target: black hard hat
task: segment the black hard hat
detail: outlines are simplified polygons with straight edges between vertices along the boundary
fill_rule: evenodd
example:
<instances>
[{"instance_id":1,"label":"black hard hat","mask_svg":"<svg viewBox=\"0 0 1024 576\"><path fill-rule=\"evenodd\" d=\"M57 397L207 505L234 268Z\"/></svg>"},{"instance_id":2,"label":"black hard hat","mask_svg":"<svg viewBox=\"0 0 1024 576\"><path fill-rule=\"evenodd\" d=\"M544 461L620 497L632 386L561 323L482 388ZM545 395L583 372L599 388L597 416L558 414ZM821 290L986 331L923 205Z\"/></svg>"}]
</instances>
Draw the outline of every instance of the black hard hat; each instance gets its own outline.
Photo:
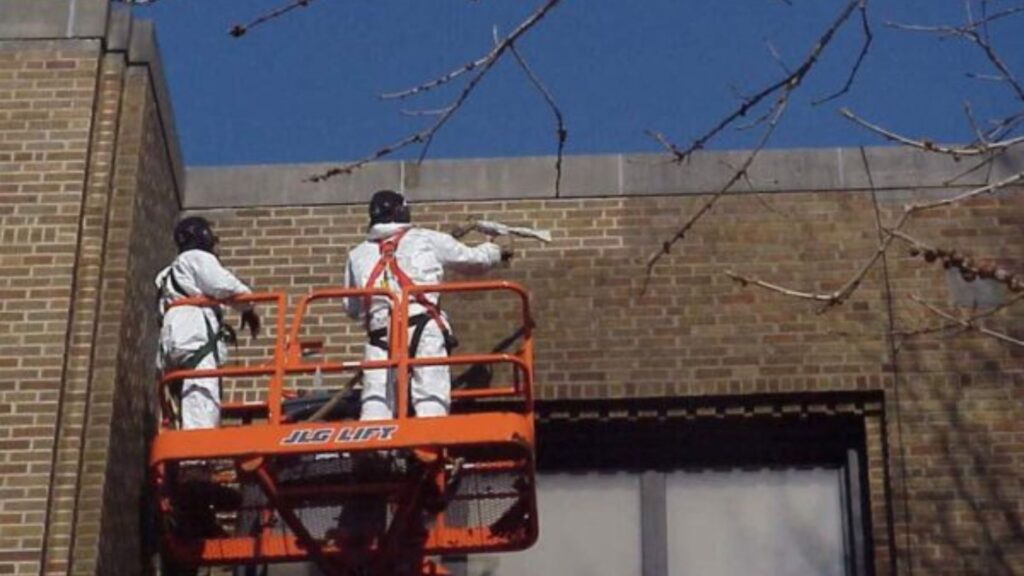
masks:
<instances>
[{"instance_id":1,"label":"black hard hat","mask_svg":"<svg viewBox=\"0 0 1024 576\"><path fill-rule=\"evenodd\" d=\"M219 239L214 234L209 222L205 218L194 216L181 220L176 226L174 232L174 240L180 252L196 249L212 252Z\"/></svg>"},{"instance_id":2,"label":"black hard hat","mask_svg":"<svg viewBox=\"0 0 1024 576\"><path fill-rule=\"evenodd\" d=\"M407 223L411 221L411 216L409 208L403 195L391 190L382 190L375 193L372 197L369 206L369 211L370 225L381 223Z\"/></svg>"}]
</instances>

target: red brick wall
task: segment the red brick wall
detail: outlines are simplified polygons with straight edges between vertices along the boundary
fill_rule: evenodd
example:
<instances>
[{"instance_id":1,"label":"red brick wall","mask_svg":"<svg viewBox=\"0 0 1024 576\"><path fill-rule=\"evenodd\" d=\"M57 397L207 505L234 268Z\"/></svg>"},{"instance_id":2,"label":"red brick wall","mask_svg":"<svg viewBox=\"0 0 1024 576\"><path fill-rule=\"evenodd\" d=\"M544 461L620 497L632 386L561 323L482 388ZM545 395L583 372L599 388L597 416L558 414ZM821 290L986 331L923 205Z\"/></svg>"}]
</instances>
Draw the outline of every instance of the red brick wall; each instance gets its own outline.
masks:
<instances>
[{"instance_id":1,"label":"red brick wall","mask_svg":"<svg viewBox=\"0 0 1024 576\"><path fill-rule=\"evenodd\" d=\"M704 198L689 196L433 203L414 205L417 223L446 230L472 216L552 229L556 240L549 245L517 240L518 257L511 267L490 275L519 281L531 290L537 327L537 376L541 398L599 398L884 390L884 418L866 420L876 558L879 573L889 573L892 544L901 563L928 574L1007 573L1024 569L1019 477L1023 471L1020 350L977 334L938 333L898 339L896 362L891 358L883 267L877 265L848 303L819 315L815 304L736 284L722 272L730 270L801 290L822 292L837 289L872 255L878 242L871 195L863 191L727 196L656 269L647 293L641 295L647 257ZM223 243L223 260L260 290L283 289L296 296L318 286L340 284L347 248L359 240L365 225L363 205L215 210L201 212L215 222ZM1019 235L1024 198L1009 192L917 218L906 230L932 244L954 246L1021 270L1024 242ZM897 333L943 323L909 298L912 294L946 307L949 297L944 270L896 247L887 258ZM486 349L511 330L510 308L484 298L448 299L465 351ZM352 358L358 354L359 331L334 308L329 313L311 333L330 334L329 351ZM942 192L879 192L883 220L892 223L908 200ZM1023 313L1011 308L985 321L994 330L1017 331Z\"/></svg>"}]
</instances>

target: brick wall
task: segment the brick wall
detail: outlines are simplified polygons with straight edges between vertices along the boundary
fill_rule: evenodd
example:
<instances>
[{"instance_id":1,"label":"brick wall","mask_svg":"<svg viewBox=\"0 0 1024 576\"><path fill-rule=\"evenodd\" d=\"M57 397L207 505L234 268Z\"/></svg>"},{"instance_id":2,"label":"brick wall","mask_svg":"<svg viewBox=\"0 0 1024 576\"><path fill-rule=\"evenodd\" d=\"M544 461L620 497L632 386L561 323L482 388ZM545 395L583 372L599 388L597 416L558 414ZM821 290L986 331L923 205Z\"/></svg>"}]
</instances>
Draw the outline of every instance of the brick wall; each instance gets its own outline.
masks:
<instances>
[{"instance_id":1,"label":"brick wall","mask_svg":"<svg viewBox=\"0 0 1024 576\"><path fill-rule=\"evenodd\" d=\"M142 519L146 445L155 417L150 408L155 341L152 275L172 251L167 234L180 211L175 136L164 132L169 113L158 105L159 70L151 67L153 40L150 28L133 24L127 12L109 12L105 2L88 0L67 14L43 11L13 12L13 18L39 19L40 28L8 22L0 30L0 471L0 574L137 574L148 571ZM9 35L32 30L47 38L6 40Z\"/></svg>"},{"instance_id":2,"label":"brick wall","mask_svg":"<svg viewBox=\"0 0 1024 576\"><path fill-rule=\"evenodd\" d=\"M60 489L75 470L62 467L54 470L58 419L69 418L81 399L83 356L69 353L84 335L80 330L72 336L70 318L87 320L88 304L75 298L82 220L81 215L95 99L100 46L98 41L48 42L0 42L0 172L0 373L0 461L3 467L0 483L0 563L9 573L24 574L38 572L48 504L56 506L67 494ZM53 516L54 525L67 525L66 511Z\"/></svg>"},{"instance_id":3,"label":"brick wall","mask_svg":"<svg viewBox=\"0 0 1024 576\"><path fill-rule=\"evenodd\" d=\"M97 482L97 495L102 494L101 516L93 521L99 534L97 566L92 574L124 574L126 562L140 571L146 568L137 564L155 551L155 532L149 515L152 502L148 501L146 457L157 420L152 376L155 372L157 317L153 277L176 253L170 234L179 213L173 174L166 147L166 138L148 70L134 66L127 74L119 149L120 153L114 191L115 207L110 226L112 247L106 263L104 292L112 296L105 304L99 339L112 347L106 357L111 360L104 375L104 405L114 417L97 419L94 428L102 458L97 459L97 473L102 472L102 481Z\"/></svg>"},{"instance_id":4,"label":"brick wall","mask_svg":"<svg viewBox=\"0 0 1024 576\"><path fill-rule=\"evenodd\" d=\"M537 329L537 376L541 398L597 398L728 395L883 390L884 414L866 419L875 556L879 574L892 573L892 550L903 565L928 574L1009 573L1024 569L1020 477L1024 469L1021 351L988 337L947 331L899 338L895 362L887 338L889 319L883 267L877 265L848 303L818 315L818 305L735 283L723 273L728 269L801 290L823 292L839 288L873 253L878 243L871 193L849 191L729 195L656 269L646 293L642 294L647 257L705 197L682 196L421 203L413 207L417 223L445 231L473 216L551 229L556 240L548 245L516 240L518 256L511 267L490 274L520 282L531 290ZM222 241L224 262L260 290L285 289L294 297L315 287L340 283L348 246L359 241L365 225L364 205L198 210L214 221ZM1020 271L1024 243L1019 234L1024 200L1017 190L917 218L906 231L933 244L958 247ZM896 332L913 332L944 322L911 300L911 294L948 308L950 294L944 269L894 248L887 259ZM488 349L514 327L510 306L486 297L448 299L465 351ZM358 357L359 329L330 307L309 335L328 335L328 353L337 359ZM893 222L906 202L949 195L951 190L886 190L877 194L883 221ZM1020 308L1006 310L985 320L988 327L1019 334ZM244 347L238 352L245 362L267 349ZM257 395L248 382L234 391L240 399Z\"/></svg>"}]
</instances>

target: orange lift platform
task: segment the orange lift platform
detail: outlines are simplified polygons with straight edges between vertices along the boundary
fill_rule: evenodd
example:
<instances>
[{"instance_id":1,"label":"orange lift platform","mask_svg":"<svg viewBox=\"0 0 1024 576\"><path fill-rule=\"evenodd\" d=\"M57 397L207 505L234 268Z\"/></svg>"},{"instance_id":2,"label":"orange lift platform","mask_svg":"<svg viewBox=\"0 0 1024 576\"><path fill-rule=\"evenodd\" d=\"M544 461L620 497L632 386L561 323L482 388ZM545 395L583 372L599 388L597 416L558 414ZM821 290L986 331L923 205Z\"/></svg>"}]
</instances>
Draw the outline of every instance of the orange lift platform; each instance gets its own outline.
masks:
<instances>
[{"instance_id":1,"label":"orange lift platform","mask_svg":"<svg viewBox=\"0 0 1024 576\"><path fill-rule=\"evenodd\" d=\"M318 289L300 299L287 325L287 295L278 292L253 294L235 300L276 305L273 356L265 364L167 372L158 382L162 419L150 452L149 465L159 520L165 573L193 574L199 566L235 566L236 574L257 573L254 567L281 562L314 562L326 576L447 574L439 557L524 550L538 539L534 459L533 339L528 297L523 287L503 280L407 287L400 295L381 289ZM520 327L509 343L517 344L515 352L452 355L446 358L412 358L409 353L408 304L417 293L504 292L518 299ZM388 297L392 309L388 359L376 361L330 361L321 341L300 341L304 322L318 323L309 306L315 301L332 300L336 312L343 297ZM408 388L414 367L443 364L474 368L507 366L509 384L452 390L452 415L436 418L410 417ZM221 428L178 430L176 389L184 378L261 379L268 382L259 403L223 403ZM344 387L313 399L288 386L289 381L350 373L349 385L368 369L389 369L395 387L396 415L393 420L360 422L357 408L339 416L339 401L357 402L357 395ZM218 302L190 297L173 305L217 306Z\"/></svg>"}]
</instances>

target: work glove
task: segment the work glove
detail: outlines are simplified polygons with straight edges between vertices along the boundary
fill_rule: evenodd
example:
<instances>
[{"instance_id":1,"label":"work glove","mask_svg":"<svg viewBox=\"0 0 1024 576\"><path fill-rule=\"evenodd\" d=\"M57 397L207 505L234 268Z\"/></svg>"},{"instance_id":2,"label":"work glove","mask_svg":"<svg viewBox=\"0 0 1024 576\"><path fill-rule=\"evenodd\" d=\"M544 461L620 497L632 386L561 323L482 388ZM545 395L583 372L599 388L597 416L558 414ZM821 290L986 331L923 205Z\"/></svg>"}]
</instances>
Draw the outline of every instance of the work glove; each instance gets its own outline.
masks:
<instances>
[{"instance_id":1,"label":"work glove","mask_svg":"<svg viewBox=\"0 0 1024 576\"><path fill-rule=\"evenodd\" d=\"M252 339L259 335L261 327L261 321L259 316L254 309L251 308L242 312L241 317L240 330L248 326Z\"/></svg>"}]
</instances>

